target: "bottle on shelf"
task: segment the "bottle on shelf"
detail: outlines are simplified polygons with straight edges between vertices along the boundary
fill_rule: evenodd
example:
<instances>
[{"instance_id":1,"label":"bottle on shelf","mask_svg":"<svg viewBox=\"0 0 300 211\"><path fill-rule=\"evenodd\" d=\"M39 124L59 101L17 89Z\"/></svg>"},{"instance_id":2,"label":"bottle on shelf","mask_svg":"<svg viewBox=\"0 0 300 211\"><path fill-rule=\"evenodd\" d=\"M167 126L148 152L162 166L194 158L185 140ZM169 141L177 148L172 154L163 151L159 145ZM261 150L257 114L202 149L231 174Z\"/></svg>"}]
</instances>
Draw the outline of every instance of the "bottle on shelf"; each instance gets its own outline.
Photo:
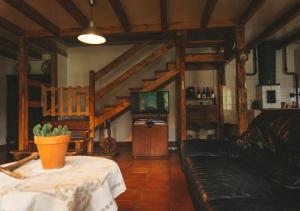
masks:
<instances>
[{"instance_id":1,"label":"bottle on shelf","mask_svg":"<svg viewBox=\"0 0 300 211\"><path fill-rule=\"evenodd\" d=\"M207 87L206 90L206 98L209 99L211 98L211 95L209 87Z\"/></svg>"},{"instance_id":2,"label":"bottle on shelf","mask_svg":"<svg viewBox=\"0 0 300 211\"><path fill-rule=\"evenodd\" d=\"M196 98L199 99L201 98L201 94L199 86L197 90Z\"/></svg>"},{"instance_id":3,"label":"bottle on shelf","mask_svg":"<svg viewBox=\"0 0 300 211\"><path fill-rule=\"evenodd\" d=\"M211 92L211 98L214 99L215 97L214 91L212 87Z\"/></svg>"},{"instance_id":4,"label":"bottle on shelf","mask_svg":"<svg viewBox=\"0 0 300 211\"><path fill-rule=\"evenodd\" d=\"M202 99L206 99L207 95L206 97L206 92L205 88L203 88L202 95L201 99L202 97Z\"/></svg>"}]
</instances>

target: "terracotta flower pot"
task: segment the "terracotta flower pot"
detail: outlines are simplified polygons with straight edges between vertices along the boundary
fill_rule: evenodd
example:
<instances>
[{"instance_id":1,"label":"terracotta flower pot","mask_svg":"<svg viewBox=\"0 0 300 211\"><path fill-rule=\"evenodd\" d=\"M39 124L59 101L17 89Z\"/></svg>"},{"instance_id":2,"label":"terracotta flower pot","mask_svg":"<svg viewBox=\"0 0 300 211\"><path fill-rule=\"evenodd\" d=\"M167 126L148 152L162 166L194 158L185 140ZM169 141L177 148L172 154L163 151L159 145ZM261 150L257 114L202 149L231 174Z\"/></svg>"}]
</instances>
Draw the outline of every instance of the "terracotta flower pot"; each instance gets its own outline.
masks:
<instances>
[{"instance_id":1,"label":"terracotta flower pot","mask_svg":"<svg viewBox=\"0 0 300 211\"><path fill-rule=\"evenodd\" d=\"M70 142L70 135L63 135L59 136L52 136L46 137L36 136L34 137L34 141L37 146L40 158L42 162L42 165L44 169L52 169L61 168L64 166L65 158L69 142Z\"/></svg>"}]
</instances>

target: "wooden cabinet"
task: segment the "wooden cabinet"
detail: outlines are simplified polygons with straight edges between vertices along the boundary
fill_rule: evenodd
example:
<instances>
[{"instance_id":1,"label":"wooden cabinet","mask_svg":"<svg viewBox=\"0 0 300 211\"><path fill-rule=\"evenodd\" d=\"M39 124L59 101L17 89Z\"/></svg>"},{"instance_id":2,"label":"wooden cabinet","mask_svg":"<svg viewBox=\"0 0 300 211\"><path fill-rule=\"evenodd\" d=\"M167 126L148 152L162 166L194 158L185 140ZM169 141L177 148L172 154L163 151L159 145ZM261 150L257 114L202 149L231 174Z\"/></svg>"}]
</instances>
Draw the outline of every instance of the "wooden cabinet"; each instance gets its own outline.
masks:
<instances>
[{"instance_id":1,"label":"wooden cabinet","mask_svg":"<svg viewBox=\"0 0 300 211\"><path fill-rule=\"evenodd\" d=\"M133 149L133 155L135 158L138 157L167 157L168 153L168 127L166 122L157 124L154 122L149 124L145 122L145 124L139 123L140 124L133 123L133 139L132 143Z\"/></svg>"}]
</instances>

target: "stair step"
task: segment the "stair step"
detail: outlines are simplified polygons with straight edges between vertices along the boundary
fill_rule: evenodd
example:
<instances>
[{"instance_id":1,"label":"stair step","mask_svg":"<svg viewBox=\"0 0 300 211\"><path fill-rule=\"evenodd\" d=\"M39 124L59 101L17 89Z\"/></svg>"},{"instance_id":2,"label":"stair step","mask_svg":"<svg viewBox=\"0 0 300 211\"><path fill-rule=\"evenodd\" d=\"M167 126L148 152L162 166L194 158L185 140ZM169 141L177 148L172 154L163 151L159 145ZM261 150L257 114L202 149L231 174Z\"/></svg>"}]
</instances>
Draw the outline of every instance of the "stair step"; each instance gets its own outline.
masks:
<instances>
[{"instance_id":1,"label":"stair step","mask_svg":"<svg viewBox=\"0 0 300 211\"><path fill-rule=\"evenodd\" d=\"M157 78L153 78L151 79L142 79L143 82L152 82L156 80L157 80Z\"/></svg>"},{"instance_id":2,"label":"stair step","mask_svg":"<svg viewBox=\"0 0 300 211\"><path fill-rule=\"evenodd\" d=\"M167 70L171 70L176 68L176 63L167 63Z\"/></svg>"},{"instance_id":3,"label":"stair step","mask_svg":"<svg viewBox=\"0 0 300 211\"><path fill-rule=\"evenodd\" d=\"M168 72L167 70L157 70L154 72L157 77L159 77L164 74Z\"/></svg>"},{"instance_id":4,"label":"stair step","mask_svg":"<svg viewBox=\"0 0 300 211\"><path fill-rule=\"evenodd\" d=\"M134 88L129 88L130 91L133 92L139 91L143 89L143 87L136 87Z\"/></svg>"}]
</instances>

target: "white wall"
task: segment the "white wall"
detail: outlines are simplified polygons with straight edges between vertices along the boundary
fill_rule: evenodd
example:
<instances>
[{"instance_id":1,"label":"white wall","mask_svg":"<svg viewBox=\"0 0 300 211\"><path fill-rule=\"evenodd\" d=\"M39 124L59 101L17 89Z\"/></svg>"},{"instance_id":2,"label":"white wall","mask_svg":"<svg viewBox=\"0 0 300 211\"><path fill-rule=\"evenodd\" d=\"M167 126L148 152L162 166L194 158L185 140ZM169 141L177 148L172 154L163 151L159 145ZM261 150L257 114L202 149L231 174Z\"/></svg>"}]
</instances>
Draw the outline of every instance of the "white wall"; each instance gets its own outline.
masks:
<instances>
[{"instance_id":1,"label":"white wall","mask_svg":"<svg viewBox=\"0 0 300 211\"><path fill-rule=\"evenodd\" d=\"M100 69L120 55L129 48L132 47L129 45L118 45L114 46L100 46L78 47L69 48L68 52L67 71L68 78L67 82L68 86L88 85L88 73L91 69L96 71ZM96 112L100 112L102 109L104 104L112 104L116 103L115 98L117 96L127 96L130 94L128 88L137 87L142 86L142 79L153 78L155 70L164 70L168 61L170 62L175 61L175 55L174 50L171 50L155 62L142 69L142 70L133 77L129 78L124 84L114 89L99 102L96 105ZM130 112L127 112L111 123L112 136L119 142L130 142L132 139L132 116ZM159 46L158 44L149 46L127 61L118 68L109 73L97 82L96 89L97 90L104 86L142 59ZM170 113L168 118L169 128L169 141L175 141L176 134L175 127L175 83L172 83L163 89L170 91ZM96 131L96 139L98 139L98 131Z\"/></svg>"}]
</instances>

